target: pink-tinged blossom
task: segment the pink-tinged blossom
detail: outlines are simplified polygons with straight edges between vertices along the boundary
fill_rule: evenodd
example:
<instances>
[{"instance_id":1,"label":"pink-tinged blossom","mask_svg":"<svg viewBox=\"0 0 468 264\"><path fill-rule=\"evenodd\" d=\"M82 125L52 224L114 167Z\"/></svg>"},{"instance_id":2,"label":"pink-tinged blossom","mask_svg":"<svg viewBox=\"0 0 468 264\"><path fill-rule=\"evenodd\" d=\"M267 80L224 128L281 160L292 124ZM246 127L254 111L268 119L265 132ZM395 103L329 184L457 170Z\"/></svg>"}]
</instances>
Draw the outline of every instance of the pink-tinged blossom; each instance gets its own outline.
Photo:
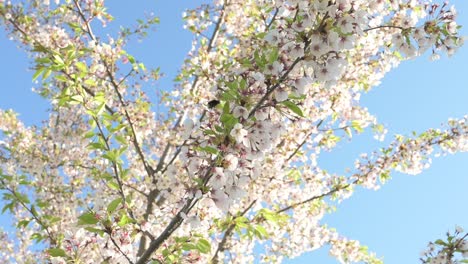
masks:
<instances>
[{"instance_id":1,"label":"pink-tinged blossom","mask_svg":"<svg viewBox=\"0 0 468 264\"><path fill-rule=\"evenodd\" d=\"M195 126L195 125L192 119L188 118L184 121L183 125L183 129L182 138L185 140L189 138L191 133Z\"/></svg>"},{"instance_id":2,"label":"pink-tinged blossom","mask_svg":"<svg viewBox=\"0 0 468 264\"><path fill-rule=\"evenodd\" d=\"M320 57L321 56L329 51L329 47L328 43L325 42L323 37L317 34L311 37L311 41L309 51L310 49L310 54L316 57Z\"/></svg>"},{"instance_id":3,"label":"pink-tinged blossom","mask_svg":"<svg viewBox=\"0 0 468 264\"><path fill-rule=\"evenodd\" d=\"M230 204L230 200L228 196L224 191L220 190L213 190L211 193L211 198L214 202L217 207L221 210L225 212L228 211Z\"/></svg>"},{"instance_id":4,"label":"pink-tinged blossom","mask_svg":"<svg viewBox=\"0 0 468 264\"><path fill-rule=\"evenodd\" d=\"M232 154L229 154L225 156L224 162L224 166L226 170L228 170L232 171L236 170L236 169L238 165L238 158Z\"/></svg>"},{"instance_id":5,"label":"pink-tinged blossom","mask_svg":"<svg viewBox=\"0 0 468 264\"><path fill-rule=\"evenodd\" d=\"M264 119L268 118L268 111L269 111L267 107L259 109L255 112L255 118L259 121L266 120Z\"/></svg>"},{"instance_id":6,"label":"pink-tinged blossom","mask_svg":"<svg viewBox=\"0 0 468 264\"><path fill-rule=\"evenodd\" d=\"M235 200L239 199L245 196L247 192L238 186L234 185L229 185L231 186L227 186L225 190L230 199Z\"/></svg>"},{"instance_id":7,"label":"pink-tinged blossom","mask_svg":"<svg viewBox=\"0 0 468 264\"><path fill-rule=\"evenodd\" d=\"M353 32L354 28L354 23L353 19L349 16L345 16L338 19L337 23L340 28L341 32L342 32L345 34Z\"/></svg>"},{"instance_id":8,"label":"pink-tinged blossom","mask_svg":"<svg viewBox=\"0 0 468 264\"><path fill-rule=\"evenodd\" d=\"M274 61L273 63L266 66L265 73L271 75L276 76L280 76L281 72L282 72L284 67L283 64L277 61Z\"/></svg>"},{"instance_id":9,"label":"pink-tinged blossom","mask_svg":"<svg viewBox=\"0 0 468 264\"><path fill-rule=\"evenodd\" d=\"M278 30L272 30L265 36L265 40L270 44L273 46L277 46L278 45L281 38L282 37Z\"/></svg>"},{"instance_id":10,"label":"pink-tinged blossom","mask_svg":"<svg viewBox=\"0 0 468 264\"><path fill-rule=\"evenodd\" d=\"M288 92L285 88L279 87L279 88L275 90L275 97L276 101L280 102L284 101L288 99Z\"/></svg>"},{"instance_id":11,"label":"pink-tinged blossom","mask_svg":"<svg viewBox=\"0 0 468 264\"><path fill-rule=\"evenodd\" d=\"M210 185L215 189L219 189L224 186L226 182L226 178L224 173L223 168L219 167L215 167L214 170L213 174L211 177L210 181Z\"/></svg>"},{"instance_id":12,"label":"pink-tinged blossom","mask_svg":"<svg viewBox=\"0 0 468 264\"><path fill-rule=\"evenodd\" d=\"M252 75L252 77L255 81L263 83L265 81L265 77L262 73L258 72L254 72Z\"/></svg>"},{"instance_id":13,"label":"pink-tinged blossom","mask_svg":"<svg viewBox=\"0 0 468 264\"><path fill-rule=\"evenodd\" d=\"M312 79L309 77L303 77L301 78L296 80L294 84L295 90L299 95L304 95L312 83Z\"/></svg>"},{"instance_id":14,"label":"pink-tinged blossom","mask_svg":"<svg viewBox=\"0 0 468 264\"><path fill-rule=\"evenodd\" d=\"M292 60L294 60L300 57L303 57L304 55L304 44L302 43L297 43L291 42L285 45L284 45L282 49L286 51Z\"/></svg>"},{"instance_id":15,"label":"pink-tinged blossom","mask_svg":"<svg viewBox=\"0 0 468 264\"><path fill-rule=\"evenodd\" d=\"M248 110L244 107L240 106L236 106L233 110L233 116L237 118L241 117L245 119L247 119L249 114Z\"/></svg>"}]
</instances>

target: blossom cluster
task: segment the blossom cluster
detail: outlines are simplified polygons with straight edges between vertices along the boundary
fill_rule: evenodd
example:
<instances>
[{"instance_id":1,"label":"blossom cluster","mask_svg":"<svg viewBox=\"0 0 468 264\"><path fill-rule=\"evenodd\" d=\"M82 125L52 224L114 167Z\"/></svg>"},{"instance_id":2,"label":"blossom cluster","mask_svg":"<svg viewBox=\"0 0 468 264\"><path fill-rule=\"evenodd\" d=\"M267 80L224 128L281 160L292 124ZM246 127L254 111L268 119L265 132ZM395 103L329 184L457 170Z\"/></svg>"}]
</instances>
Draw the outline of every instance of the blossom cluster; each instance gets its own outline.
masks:
<instances>
[{"instance_id":1,"label":"blossom cluster","mask_svg":"<svg viewBox=\"0 0 468 264\"><path fill-rule=\"evenodd\" d=\"M422 263L434 264L457 263L463 263L468 257L468 233L464 232L463 228L458 225L453 233L447 232L446 235L446 240L439 239L433 242L429 242L427 249L421 252L421 259Z\"/></svg>"}]
</instances>

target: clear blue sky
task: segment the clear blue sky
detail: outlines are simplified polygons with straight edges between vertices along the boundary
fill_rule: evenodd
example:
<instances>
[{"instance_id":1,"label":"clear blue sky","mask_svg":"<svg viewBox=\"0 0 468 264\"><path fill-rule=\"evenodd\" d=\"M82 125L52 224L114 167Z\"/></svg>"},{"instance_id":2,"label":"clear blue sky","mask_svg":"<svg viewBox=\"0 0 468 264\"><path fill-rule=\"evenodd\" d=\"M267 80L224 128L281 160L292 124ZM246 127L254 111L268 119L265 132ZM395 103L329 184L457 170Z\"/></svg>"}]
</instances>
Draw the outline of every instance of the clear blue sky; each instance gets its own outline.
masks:
<instances>
[{"instance_id":1,"label":"clear blue sky","mask_svg":"<svg viewBox=\"0 0 468 264\"><path fill-rule=\"evenodd\" d=\"M468 152L435 159L430 169L417 176L411 176L394 173L392 180L377 192L359 189L352 198L343 202L336 213L326 216L324 221L344 235L359 240L380 256L384 256L385 263L418 263L419 252L425 248L427 242L443 236L445 232L456 224L468 229ZM438 127L450 117L461 117L468 113L468 47L464 46L450 59L444 57L439 61L431 62L425 57L401 63L400 67L388 74L381 85L362 97L363 105L367 106L389 130L389 136L396 133L407 134L414 130L421 131L431 127ZM182 29L181 12L188 6L194 6L200 1L134 1L131 6L114 1L108 1L109 11L117 18L108 28L109 32L115 32L119 25L131 23L146 12L154 12L161 20L161 24L155 32L141 43L134 41L128 46L128 52L143 60L147 66L160 66L167 75L154 89L167 89L171 87L171 81L190 46L191 34ZM11 108L20 113L20 117L28 124L38 124L47 117L47 103L31 92L32 82L27 58L1 31L0 38L0 55L2 59L0 66L1 85L0 108L5 109ZM330 171L340 173L347 167L353 167L354 160L361 153L379 149L383 144L374 140L368 135L362 135L349 142L344 142L331 153L324 153L319 162ZM290 261L287 263L336 263L323 249ZM463 35L468 35L468 0L452 0L459 11L459 23L467 26L461 30Z\"/></svg>"}]
</instances>

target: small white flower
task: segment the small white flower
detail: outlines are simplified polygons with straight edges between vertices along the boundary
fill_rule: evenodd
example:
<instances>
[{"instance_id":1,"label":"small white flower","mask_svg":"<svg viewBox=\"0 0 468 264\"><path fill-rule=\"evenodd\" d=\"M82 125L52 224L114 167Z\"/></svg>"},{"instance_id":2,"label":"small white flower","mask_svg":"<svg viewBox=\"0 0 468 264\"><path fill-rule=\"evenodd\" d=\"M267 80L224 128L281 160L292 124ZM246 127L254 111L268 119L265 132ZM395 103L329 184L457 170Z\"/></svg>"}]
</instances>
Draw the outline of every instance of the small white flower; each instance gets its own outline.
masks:
<instances>
[{"instance_id":1,"label":"small white flower","mask_svg":"<svg viewBox=\"0 0 468 264\"><path fill-rule=\"evenodd\" d=\"M237 118L241 117L241 116L245 119L247 119L249 114L248 110L244 107L240 106L236 106L233 110L233 116Z\"/></svg>"},{"instance_id":2,"label":"small white flower","mask_svg":"<svg viewBox=\"0 0 468 264\"><path fill-rule=\"evenodd\" d=\"M269 43L274 46L278 45L280 40L280 35L278 30L272 30L265 36L265 40Z\"/></svg>"},{"instance_id":3,"label":"small white flower","mask_svg":"<svg viewBox=\"0 0 468 264\"><path fill-rule=\"evenodd\" d=\"M309 77L303 77L301 78L296 80L294 84L295 88L296 88L296 92L300 95L301 95L305 94L306 89L309 87L312 82L311 78Z\"/></svg>"},{"instance_id":4,"label":"small white flower","mask_svg":"<svg viewBox=\"0 0 468 264\"><path fill-rule=\"evenodd\" d=\"M241 198L244 196L245 196L246 192L239 187L234 185L233 185L226 187L226 191L230 198L234 200Z\"/></svg>"},{"instance_id":5,"label":"small white flower","mask_svg":"<svg viewBox=\"0 0 468 264\"><path fill-rule=\"evenodd\" d=\"M226 179L225 175L224 174L223 168L219 167L216 167L210 180L210 185L215 189L219 189L225 185Z\"/></svg>"},{"instance_id":6,"label":"small white flower","mask_svg":"<svg viewBox=\"0 0 468 264\"><path fill-rule=\"evenodd\" d=\"M258 72L256 72L252 74L252 78L253 78L258 82L263 82L265 81L265 77L262 73Z\"/></svg>"},{"instance_id":7,"label":"small white flower","mask_svg":"<svg viewBox=\"0 0 468 264\"><path fill-rule=\"evenodd\" d=\"M440 55L434 52L435 53L432 53L429 59L432 61L435 61L440 59Z\"/></svg>"},{"instance_id":8,"label":"small white flower","mask_svg":"<svg viewBox=\"0 0 468 264\"><path fill-rule=\"evenodd\" d=\"M265 72L265 73L276 76L279 76L283 70L284 66L280 62L276 61L274 61L274 62L266 67Z\"/></svg>"},{"instance_id":9,"label":"small white flower","mask_svg":"<svg viewBox=\"0 0 468 264\"><path fill-rule=\"evenodd\" d=\"M140 229L145 232L146 231L150 231L150 228L151 226L149 222L145 221L146 222L142 222L140 225Z\"/></svg>"},{"instance_id":10,"label":"small white flower","mask_svg":"<svg viewBox=\"0 0 468 264\"><path fill-rule=\"evenodd\" d=\"M227 171L228 170L233 171L237 168L238 164L238 158L232 154L229 154L225 156L224 164Z\"/></svg>"},{"instance_id":11,"label":"small white flower","mask_svg":"<svg viewBox=\"0 0 468 264\"><path fill-rule=\"evenodd\" d=\"M284 101L288 99L288 93L286 89L281 87L275 90L275 97L276 101L280 102Z\"/></svg>"},{"instance_id":12,"label":"small white flower","mask_svg":"<svg viewBox=\"0 0 468 264\"><path fill-rule=\"evenodd\" d=\"M223 211L228 211L230 203L229 197L227 195L224 191L218 190L214 190L212 193L211 199L212 199L217 207Z\"/></svg>"},{"instance_id":13,"label":"small white flower","mask_svg":"<svg viewBox=\"0 0 468 264\"><path fill-rule=\"evenodd\" d=\"M182 138L185 140L189 138L192 132L194 127L195 127L193 120L188 118L188 119L185 120L183 126Z\"/></svg>"},{"instance_id":14,"label":"small white flower","mask_svg":"<svg viewBox=\"0 0 468 264\"><path fill-rule=\"evenodd\" d=\"M198 216L191 216L186 219L186 223L192 227L190 228L196 229L202 226L200 219L199 220Z\"/></svg>"},{"instance_id":15,"label":"small white flower","mask_svg":"<svg viewBox=\"0 0 468 264\"><path fill-rule=\"evenodd\" d=\"M242 124L238 123L237 123L231 131L230 134L233 138L234 137L237 143L244 143L245 145L245 139L248 133L248 131L244 129L243 128Z\"/></svg>"},{"instance_id":16,"label":"small white flower","mask_svg":"<svg viewBox=\"0 0 468 264\"><path fill-rule=\"evenodd\" d=\"M462 251L462 255L464 258L468 258L468 242L465 237L465 241L464 239L459 245L459 249Z\"/></svg>"},{"instance_id":17,"label":"small white flower","mask_svg":"<svg viewBox=\"0 0 468 264\"><path fill-rule=\"evenodd\" d=\"M266 108L260 108L262 109L258 109L255 113L255 117L258 121L262 121L265 120L268 116L268 109Z\"/></svg>"}]
</instances>

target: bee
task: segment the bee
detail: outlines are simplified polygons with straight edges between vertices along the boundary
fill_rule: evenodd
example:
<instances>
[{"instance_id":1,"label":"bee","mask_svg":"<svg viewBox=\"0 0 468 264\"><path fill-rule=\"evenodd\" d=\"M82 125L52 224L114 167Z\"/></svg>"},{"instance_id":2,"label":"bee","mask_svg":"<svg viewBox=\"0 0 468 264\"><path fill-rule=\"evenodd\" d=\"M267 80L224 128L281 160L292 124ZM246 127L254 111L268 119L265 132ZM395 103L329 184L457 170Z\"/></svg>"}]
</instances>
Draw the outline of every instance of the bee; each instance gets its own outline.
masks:
<instances>
[{"instance_id":1,"label":"bee","mask_svg":"<svg viewBox=\"0 0 468 264\"><path fill-rule=\"evenodd\" d=\"M215 99L208 102L208 108L211 109L217 106L220 102L220 101Z\"/></svg>"}]
</instances>

